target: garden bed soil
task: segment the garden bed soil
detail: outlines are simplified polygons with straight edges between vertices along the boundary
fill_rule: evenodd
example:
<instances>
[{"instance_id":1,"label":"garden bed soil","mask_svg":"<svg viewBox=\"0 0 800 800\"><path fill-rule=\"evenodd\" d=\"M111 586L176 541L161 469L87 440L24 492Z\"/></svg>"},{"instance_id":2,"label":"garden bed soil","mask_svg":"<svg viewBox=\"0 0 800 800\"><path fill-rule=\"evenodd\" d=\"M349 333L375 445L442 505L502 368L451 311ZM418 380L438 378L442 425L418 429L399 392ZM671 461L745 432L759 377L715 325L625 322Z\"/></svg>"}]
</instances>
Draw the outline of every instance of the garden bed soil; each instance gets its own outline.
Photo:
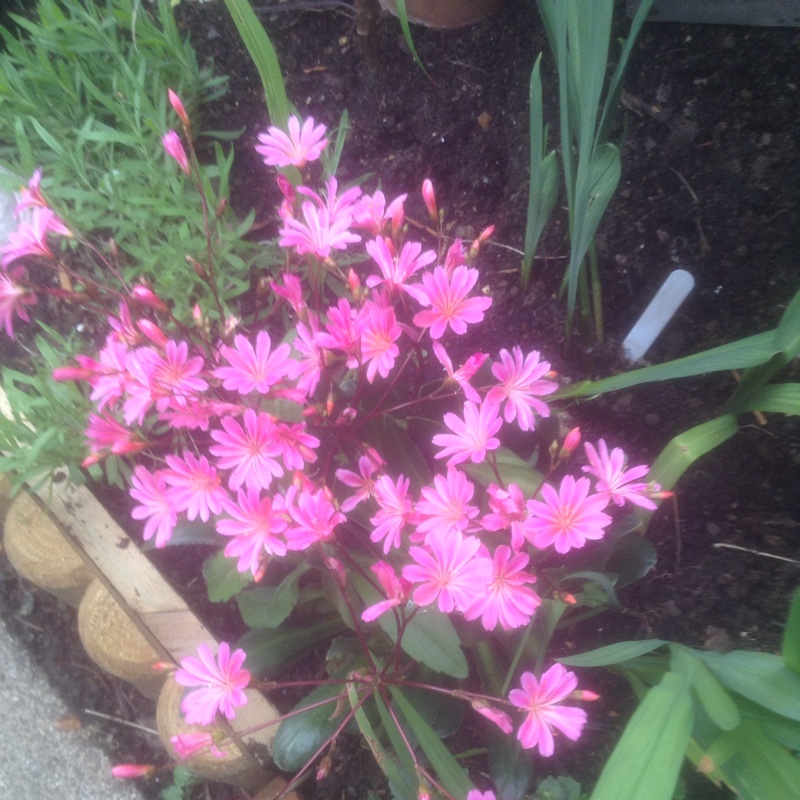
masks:
<instances>
[{"instance_id":1,"label":"garden bed soil","mask_svg":"<svg viewBox=\"0 0 800 800\"><path fill-rule=\"evenodd\" d=\"M534 3L511 0L497 16L467 29L445 32L413 27L415 45L430 77L413 64L395 18L378 15L364 36L344 4L263 16L286 77L288 94L300 112L335 128L346 107L351 126L338 174L342 183L363 178L392 197L407 191L410 220L426 219L419 191L423 178L432 178L452 235L471 239L490 223L496 226L494 242L480 257L481 286L495 301L484 326L465 340L465 349L520 346L541 351L565 381L611 375L628 368L620 358L620 342L670 271L680 266L695 275L696 289L646 358L654 364L773 328L800 283L800 34L796 29L646 24L633 52L615 136L621 142L623 179L599 231L598 246L606 313L604 344L577 339L569 349L564 345L563 308L557 297L565 261L565 216L558 213L545 232L527 289L520 288L518 272L527 205L528 81L535 55L544 51L545 115L557 130L557 81ZM790 594L800 582L800 422L773 414L766 422L742 418L742 432L694 465L679 483L676 498L656 513L648 533L659 554L651 575L621 593L624 609L566 632L559 646L574 653L616 639L655 636L699 647L777 650ZM267 121L260 82L221 3L182 3L176 12L202 59L213 58L219 71L232 76L229 94L205 110L205 129L245 129L237 143L231 202L242 214L254 206L262 238L275 233L278 193L271 175L252 148ZM719 414L736 383L732 374L717 374L615 393L570 408L589 440L600 436L630 452L634 463L651 462L674 435ZM0 597L4 617L49 672L77 713L88 706L125 719L140 719L149 713L131 690L81 660L73 615L15 578L3 567ZM572 774L590 784L627 709L618 707L612 684L605 700L591 709L592 726L578 747L565 747L565 756L536 770ZM342 745L330 778L308 796L365 798L374 778L368 755L356 745ZM147 759L149 744L117 725L106 734L122 761ZM704 781L690 784L692 798L726 796ZM197 571L180 570L173 578L187 592ZM216 786L214 800L242 796ZM616 30L624 36L629 22L621 15ZM796 364L787 378L799 379Z\"/></svg>"}]
</instances>

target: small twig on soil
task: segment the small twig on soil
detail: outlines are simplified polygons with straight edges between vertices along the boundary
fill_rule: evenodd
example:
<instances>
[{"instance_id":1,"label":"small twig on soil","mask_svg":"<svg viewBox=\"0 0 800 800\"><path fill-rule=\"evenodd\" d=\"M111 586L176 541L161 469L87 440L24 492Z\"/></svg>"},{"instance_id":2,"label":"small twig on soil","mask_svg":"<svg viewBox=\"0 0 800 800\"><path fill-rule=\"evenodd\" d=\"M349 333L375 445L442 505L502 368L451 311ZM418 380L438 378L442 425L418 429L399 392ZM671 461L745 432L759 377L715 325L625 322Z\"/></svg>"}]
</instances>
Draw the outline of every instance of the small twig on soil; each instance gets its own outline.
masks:
<instances>
[{"instance_id":1,"label":"small twig on soil","mask_svg":"<svg viewBox=\"0 0 800 800\"><path fill-rule=\"evenodd\" d=\"M800 560L790 558L764 552L732 544L724 543L714 543L713 546L717 548L726 548L733 549L769 558L800 565Z\"/></svg>"},{"instance_id":2,"label":"small twig on soil","mask_svg":"<svg viewBox=\"0 0 800 800\"><path fill-rule=\"evenodd\" d=\"M694 219L700 241L700 250L703 255L711 252L711 247L706 237L700 221L698 209L699 205L699 201L698 197L684 176L677 170L671 167L670 169L679 179L691 196L696 213Z\"/></svg>"},{"instance_id":3,"label":"small twig on soil","mask_svg":"<svg viewBox=\"0 0 800 800\"><path fill-rule=\"evenodd\" d=\"M124 720L119 718L89 709L84 709L84 713L93 716L125 726L136 729L159 736L158 731L152 729L142 725Z\"/></svg>"}]
</instances>

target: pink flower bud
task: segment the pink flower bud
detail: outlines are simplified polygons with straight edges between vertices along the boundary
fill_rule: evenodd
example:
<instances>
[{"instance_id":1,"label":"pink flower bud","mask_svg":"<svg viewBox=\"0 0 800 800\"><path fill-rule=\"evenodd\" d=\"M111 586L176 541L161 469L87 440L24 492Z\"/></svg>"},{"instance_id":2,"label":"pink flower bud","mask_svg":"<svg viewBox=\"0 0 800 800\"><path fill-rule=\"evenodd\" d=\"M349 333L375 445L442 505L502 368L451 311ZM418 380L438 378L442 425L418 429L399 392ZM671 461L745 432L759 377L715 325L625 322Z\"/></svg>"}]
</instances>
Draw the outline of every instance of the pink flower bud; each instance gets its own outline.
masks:
<instances>
[{"instance_id":1,"label":"pink flower bud","mask_svg":"<svg viewBox=\"0 0 800 800\"><path fill-rule=\"evenodd\" d=\"M131 291L131 296L138 301L147 306L155 310L168 313L169 309L166 305L149 287L140 284L133 287Z\"/></svg>"},{"instance_id":2,"label":"pink flower bud","mask_svg":"<svg viewBox=\"0 0 800 800\"><path fill-rule=\"evenodd\" d=\"M143 335L159 347L165 348L168 340L167 337L161 329L148 319L140 319L135 323Z\"/></svg>"},{"instance_id":3,"label":"pink flower bud","mask_svg":"<svg viewBox=\"0 0 800 800\"><path fill-rule=\"evenodd\" d=\"M90 369L79 367L61 367L53 370L52 375L53 379L60 382L71 381L90 380L95 372Z\"/></svg>"},{"instance_id":4,"label":"pink flower bud","mask_svg":"<svg viewBox=\"0 0 800 800\"><path fill-rule=\"evenodd\" d=\"M435 193L433 185L429 179L424 179L422 186L422 194L426 207L433 222L438 223L439 218Z\"/></svg>"},{"instance_id":5,"label":"pink flower bud","mask_svg":"<svg viewBox=\"0 0 800 800\"><path fill-rule=\"evenodd\" d=\"M600 699L600 695L590 690L574 690L569 696L570 698L586 702L592 702Z\"/></svg>"},{"instance_id":6,"label":"pink flower bud","mask_svg":"<svg viewBox=\"0 0 800 800\"><path fill-rule=\"evenodd\" d=\"M182 123L186 128L190 127L190 121L180 98L173 90L168 88L168 97L169 101Z\"/></svg>"},{"instance_id":7,"label":"pink flower bud","mask_svg":"<svg viewBox=\"0 0 800 800\"><path fill-rule=\"evenodd\" d=\"M581 440L581 432L579 426L571 429L565 438L562 450L569 454L575 451Z\"/></svg>"},{"instance_id":8,"label":"pink flower bud","mask_svg":"<svg viewBox=\"0 0 800 800\"><path fill-rule=\"evenodd\" d=\"M177 133L171 130L166 133L162 138L162 143L168 155L175 159L182 170L187 176L191 174L187 155Z\"/></svg>"},{"instance_id":9,"label":"pink flower bud","mask_svg":"<svg viewBox=\"0 0 800 800\"><path fill-rule=\"evenodd\" d=\"M132 779L142 777L149 777L155 774L157 768L153 765L131 764L120 764L112 767L111 771L113 776L119 779Z\"/></svg>"}]
</instances>

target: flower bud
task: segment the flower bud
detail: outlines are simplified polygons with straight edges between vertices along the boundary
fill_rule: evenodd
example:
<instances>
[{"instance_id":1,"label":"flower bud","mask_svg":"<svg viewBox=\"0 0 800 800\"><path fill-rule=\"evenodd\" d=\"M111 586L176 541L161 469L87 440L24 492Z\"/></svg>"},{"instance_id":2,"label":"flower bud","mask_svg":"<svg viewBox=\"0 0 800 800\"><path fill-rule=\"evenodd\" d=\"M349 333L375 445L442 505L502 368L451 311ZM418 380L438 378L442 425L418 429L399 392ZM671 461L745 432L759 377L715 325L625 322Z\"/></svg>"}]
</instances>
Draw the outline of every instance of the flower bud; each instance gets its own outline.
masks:
<instances>
[{"instance_id":1,"label":"flower bud","mask_svg":"<svg viewBox=\"0 0 800 800\"><path fill-rule=\"evenodd\" d=\"M150 777L155 774L157 768L153 765L131 764L119 764L112 767L111 771L113 776L119 779L130 779L142 777Z\"/></svg>"},{"instance_id":2,"label":"flower bud","mask_svg":"<svg viewBox=\"0 0 800 800\"><path fill-rule=\"evenodd\" d=\"M183 125L187 128L191 126L190 121L183 104L180 98L173 90L168 88L168 98L170 103L177 114Z\"/></svg>"},{"instance_id":3,"label":"flower bud","mask_svg":"<svg viewBox=\"0 0 800 800\"><path fill-rule=\"evenodd\" d=\"M159 347L165 348L168 340L163 331L149 319L141 319L136 322L138 328L144 336Z\"/></svg>"},{"instance_id":4,"label":"flower bud","mask_svg":"<svg viewBox=\"0 0 800 800\"><path fill-rule=\"evenodd\" d=\"M93 370L80 367L61 367L53 369L52 378L56 381L62 382L71 381L90 380L94 374Z\"/></svg>"},{"instance_id":5,"label":"flower bud","mask_svg":"<svg viewBox=\"0 0 800 800\"><path fill-rule=\"evenodd\" d=\"M579 427L575 427L569 431L565 438L559 454L559 461L568 458L573 453L580 443L581 439L581 432Z\"/></svg>"},{"instance_id":6,"label":"flower bud","mask_svg":"<svg viewBox=\"0 0 800 800\"><path fill-rule=\"evenodd\" d=\"M140 284L133 287L131 291L131 296L141 303L155 310L160 311L165 313L169 313L169 309L166 305L149 287Z\"/></svg>"},{"instance_id":7,"label":"flower bud","mask_svg":"<svg viewBox=\"0 0 800 800\"><path fill-rule=\"evenodd\" d=\"M436 224L438 224L438 212L436 198L434 188L430 179L424 179L422 186L422 194L425 205L432 220Z\"/></svg>"},{"instance_id":8,"label":"flower bud","mask_svg":"<svg viewBox=\"0 0 800 800\"><path fill-rule=\"evenodd\" d=\"M188 176L191 174L187 156L178 134L174 131L168 131L162 138L162 143L167 153L176 161L183 172Z\"/></svg>"},{"instance_id":9,"label":"flower bud","mask_svg":"<svg viewBox=\"0 0 800 800\"><path fill-rule=\"evenodd\" d=\"M223 215L227 207L228 202L226 198L222 197L220 200L216 208L215 213L216 219L220 219Z\"/></svg>"},{"instance_id":10,"label":"flower bud","mask_svg":"<svg viewBox=\"0 0 800 800\"><path fill-rule=\"evenodd\" d=\"M576 690L569 694L569 698L585 702L592 702L600 699L600 695L590 690Z\"/></svg>"}]
</instances>

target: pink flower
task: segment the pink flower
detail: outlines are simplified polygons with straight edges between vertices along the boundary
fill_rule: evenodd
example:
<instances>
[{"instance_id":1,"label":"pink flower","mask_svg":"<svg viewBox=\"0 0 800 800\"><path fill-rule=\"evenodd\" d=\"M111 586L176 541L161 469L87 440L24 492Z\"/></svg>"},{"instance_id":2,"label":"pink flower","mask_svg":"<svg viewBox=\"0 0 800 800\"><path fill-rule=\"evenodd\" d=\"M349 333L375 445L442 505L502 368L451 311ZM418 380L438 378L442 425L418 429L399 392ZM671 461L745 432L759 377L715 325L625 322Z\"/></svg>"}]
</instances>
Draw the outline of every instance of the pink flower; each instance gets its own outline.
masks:
<instances>
[{"instance_id":1,"label":"pink flower","mask_svg":"<svg viewBox=\"0 0 800 800\"><path fill-rule=\"evenodd\" d=\"M596 494L589 497L590 483L587 478L576 479L569 474L563 478L558 493L550 484L544 483L541 492L542 500L529 500L526 505L530 515L525 524L525 536L535 547L543 549L553 544L558 553L567 553L570 549L583 547L586 541L603 538L605 528L611 523L611 517L601 511L608 504L608 497Z\"/></svg>"},{"instance_id":2,"label":"pink flower","mask_svg":"<svg viewBox=\"0 0 800 800\"><path fill-rule=\"evenodd\" d=\"M291 351L289 344L283 343L271 351L271 340L268 333L261 331L257 334L255 348L245 336L237 335L234 340L235 348L222 345L219 351L231 366L217 368L213 374L223 381L224 389L245 395L255 390L262 394L268 393L271 387L285 379L296 378L298 371L298 364L289 357Z\"/></svg>"},{"instance_id":3,"label":"pink flower","mask_svg":"<svg viewBox=\"0 0 800 800\"><path fill-rule=\"evenodd\" d=\"M26 209L38 207L48 208L40 187L42 175L42 168L37 168L33 173L27 185L21 188L19 193L20 197L15 207L15 213L17 214Z\"/></svg>"},{"instance_id":4,"label":"pink flower","mask_svg":"<svg viewBox=\"0 0 800 800\"><path fill-rule=\"evenodd\" d=\"M632 483L639 478L646 476L649 471L649 466L641 465L627 469L627 457L620 448L615 448L609 453L605 440L599 439L597 450L588 442L584 444L586 455L590 465L583 467L583 471L593 475L598 479L595 491L611 500L618 506L623 506L626 501L646 509L654 510L658 507L646 494L649 488L646 482Z\"/></svg>"},{"instance_id":5,"label":"pink flower","mask_svg":"<svg viewBox=\"0 0 800 800\"><path fill-rule=\"evenodd\" d=\"M326 189L323 196L306 186L298 186L296 192L312 199L320 209L327 209L332 219L352 218L355 206L361 194L361 189L357 186L347 189L339 196L338 191L338 181L333 175L326 180Z\"/></svg>"},{"instance_id":6,"label":"pink flower","mask_svg":"<svg viewBox=\"0 0 800 800\"><path fill-rule=\"evenodd\" d=\"M352 209L353 213L353 226L365 229L377 236L381 233L386 220L394 219L399 209L402 209L404 203L407 198L407 194L402 194L391 203L387 209L385 195L380 191L376 191L372 196L362 195Z\"/></svg>"},{"instance_id":7,"label":"pink flower","mask_svg":"<svg viewBox=\"0 0 800 800\"><path fill-rule=\"evenodd\" d=\"M273 291L289 303L299 318L305 321L307 312L307 308L300 279L295 275L288 273L283 273L281 277L283 281L283 285L279 284L275 281L271 281L270 285Z\"/></svg>"},{"instance_id":8,"label":"pink flower","mask_svg":"<svg viewBox=\"0 0 800 800\"><path fill-rule=\"evenodd\" d=\"M15 314L26 323L31 320L23 306L36 303L36 296L16 281L24 276L24 269L20 268L9 269L6 273L0 273L0 324L5 330L7 335L11 338L15 338L13 328L13 319Z\"/></svg>"},{"instance_id":9,"label":"pink flower","mask_svg":"<svg viewBox=\"0 0 800 800\"><path fill-rule=\"evenodd\" d=\"M332 539L336 525L346 522L346 517L336 509L327 490L320 490L313 492L304 490L296 491L292 486L287 494L286 508L293 522L286 531L288 550L305 550L317 542Z\"/></svg>"},{"instance_id":10,"label":"pink flower","mask_svg":"<svg viewBox=\"0 0 800 800\"><path fill-rule=\"evenodd\" d=\"M107 451L117 455L135 452L145 447L145 442L128 427L121 424L108 413L101 415L90 414L85 434L89 442L90 452L95 453Z\"/></svg>"},{"instance_id":11,"label":"pink flower","mask_svg":"<svg viewBox=\"0 0 800 800\"><path fill-rule=\"evenodd\" d=\"M446 614L456 610L465 611L483 594L492 576L492 561L477 554L481 547L480 540L472 536L463 537L458 531L447 534L440 531L432 531L427 540L426 547L413 546L409 547L409 555L417 563L403 566L402 575L407 581L417 585L412 595L414 602L421 606L429 605L436 601L440 610Z\"/></svg>"},{"instance_id":12,"label":"pink flower","mask_svg":"<svg viewBox=\"0 0 800 800\"><path fill-rule=\"evenodd\" d=\"M510 483L506 489L502 489L495 484L490 484L488 489L490 513L481 518L480 523L485 530L495 531L510 529L512 549L516 552L520 550L525 543L524 523L528 516L526 507L524 494L518 485Z\"/></svg>"},{"instance_id":13,"label":"pink flower","mask_svg":"<svg viewBox=\"0 0 800 800\"><path fill-rule=\"evenodd\" d=\"M147 520L142 538L147 541L155 536L156 548L163 548L170 539L177 520L177 512L167 492L167 487L162 472L151 473L142 465L135 467L131 480L132 488L128 491L132 498L140 503L132 508L131 515L136 520Z\"/></svg>"},{"instance_id":14,"label":"pink flower","mask_svg":"<svg viewBox=\"0 0 800 800\"><path fill-rule=\"evenodd\" d=\"M372 476L383 466L384 462L377 452L370 448L368 454L360 457L358 463L359 473L344 469L338 469L335 473L336 478L349 487L358 490L340 504L341 510L346 513L352 510L361 502L373 496L375 484Z\"/></svg>"},{"instance_id":15,"label":"pink flower","mask_svg":"<svg viewBox=\"0 0 800 800\"><path fill-rule=\"evenodd\" d=\"M468 794L466 800L496 800L496 796L494 792L490 790L482 793L479 789L472 789Z\"/></svg>"},{"instance_id":16,"label":"pink flower","mask_svg":"<svg viewBox=\"0 0 800 800\"><path fill-rule=\"evenodd\" d=\"M533 430L535 426L533 411L542 417L548 417L550 413L546 404L537 397L550 394L559 387L555 382L540 379L551 370L549 362L539 360L539 352L533 351L523 359L521 348L514 346L513 355L503 348L500 352L500 363L493 364L492 371L495 377L500 381L500 385L492 388L486 398L499 403L506 401L504 416L507 423L517 419L520 429L524 431Z\"/></svg>"},{"instance_id":17,"label":"pink flower","mask_svg":"<svg viewBox=\"0 0 800 800\"><path fill-rule=\"evenodd\" d=\"M513 731L513 725L510 715L491 705L484 698L472 698L470 702L473 709L499 727L504 733L509 734Z\"/></svg>"},{"instance_id":18,"label":"pink flower","mask_svg":"<svg viewBox=\"0 0 800 800\"><path fill-rule=\"evenodd\" d=\"M191 175L191 170L188 161L187 155L179 136L174 130L169 130L162 138L162 143L167 154L173 158L178 164L181 169L187 176Z\"/></svg>"},{"instance_id":19,"label":"pink flower","mask_svg":"<svg viewBox=\"0 0 800 800\"><path fill-rule=\"evenodd\" d=\"M307 463L314 463L318 459L315 451L320 445L320 440L308 433L304 423L289 424L278 422L275 429L275 442L280 449L280 453L287 470L303 470Z\"/></svg>"},{"instance_id":20,"label":"pink flower","mask_svg":"<svg viewBox=\"0 0 800 800\"><path fill-rule=\"evenodd\" d=\"M247 698L244 691L250 681L250 673L242 667L246 657L245 651L238 649L231 654L229 644L221 641L216 661L207 645L203 644L198 647L198 658L190 656L181 659L181 668L177 670L174 677L177 683L186 687L200 687L185 696L180 707L188 724L210 725L219 710L229 721L235 718L235 708L247 704Z\"/></svg>"},{"instance_id":21,"label":"pink flower","mask_svg":"<svg viewBox=\"0 0 800 800\"><path fill-rule=\"evenodd\" d=\"M162 471L163 478L169 487L167 494L173 506L179 513L186 511L188 520L195 520L198 516L205 522L209 520L210 514L220 514L223 502L227 499L227 493L221 485L216 469L210 465L206 457L202 455L199 459L187 450L182 459L174 455L165 455L169 469Z\"/></svg>"},{"instance_id":22,"label":"pink flower","mask_svg":"<svg viewBox=\"0 0 800 800\"><path fill-rule=\"evenodd\" d=\"M379 512L369 520L375 526L370 536L370 540L377 543L383 541L384 554L388 554L391 549L399 547L404 526L416 519L413 504L407 490L411 480L400 475L395 484L388 475L383 475L375 482L374 496L379 506Z\"/></svg>"},{"instance_id":23,"label":"pink flower","mask_svg":"<svg viewBox=\"0 0 800 800\"><path fill-rule=\"evenodd\" d=\"M411 584L403 578L398 578L392 566L383 561L379 561L369 567L375 574L388 599L386 599L366 608L362 614L362 621L372 622L388 610L404 603L408 600L411 590Z\"/></svg>"},{"instance_id":24,"label":"pink flower","mask_svg":"<svg viewBox=\"0 0 800 800\"><path fill-rule=\"evenodd\" d=\"M360 362L360 342L361 338L357 328L357 314L345 298L339 298L337 306L328 308L328 321L325 326L326 330L316 333L314 340L316 344L330 350L340 350L344 352L347 358L346 363L349 369L356 369Z\"/></svg>"},{"instance_id":25,"label":"pink flower","mask_svg":"<svg viewBox=\"0 0 800 800\"><path fill-rule=\"evenodd\" d=\"M587 718L586 712L579 708L559 705L560 701L566 699L577 687L577 677L559 664L555 664L538 679L530 672L523 673L521 677L521 689L515 689L510 692L509 699L511 703L526 712L526 717L519 730L517 736L523 747L529 749L537 746L541 756L548 757L554 753L553 731L557 729L573 742L579 738Z\"/></svg>"},{"instance_id":26,"label":"pink flower","mask_svg":"<svg viewBox=\"0 0 800 800\"><path fill-rule=\"evenodd\" d=\"M480 617L484 629L488 631L494 630L498 624L505 630L511 630L527 624L541 601L537 594L526 585L536 581L536 577L523 571L529 560L527 553L518 553L512 556L511 548L504 545L498 547L494 554L493 565L493 576L487 587L487 595L476 601L465 613L465 618L471 620Z\"/></svg>"},{"instance_id":27,"label":"pink flower","mask_svg":"<svg viewBox=\"0 0 800 800\"><path fill-rule=\"evenodd\" d=\"M393 292L399 289L408 290L406 283L416 272L432 263L436 260L436 254L433 250L422 251L421 244L413 241L405 243L399 255L395 251L391 239L379 236L373 240L366 243L365 247L380 269L382 276L370 275L366 281L368 287L373 288L382 284L386 286L389 291Z\"/></svg>"},{"instance_id":28,"label":"pink flower","mask_svg":"<svg viewBox=\"0 0 800 800\"><path fill-rule=\"evenodd\" d=\"M473 324L483 321L484 311L491 306L492 300L488 297L466 298L477 281L479 274L477 270L461 266L455 268L449 277L443 267L437 266L433 273L427 272L422 276L423 287L417 289L414 296L423 305L432 307L416 314L412 322L420 328L430 328L430 334L433 339L440 339L449 325L455 334L465 334L468 324Z\"/></svg>"},{"instance_id":29,"label":"pink flower","mask_svg":"<svg viewBox=\"0 0 800 800\"><path fill-rule=\"evenodd\" d=\"M293 348L300 356L298 369L299 373L296 385L297 389L309 397L313 396L320 378L325 362L325 354L323 349L316 341L316 336L318 332L318 323L314 315L309 314L309 325L307 326L301 322L296 323L297 336L292 343Z\"/></svg>"},{"instance_id":30,"label":"pink flower","mask_svg":"<svg viewBox=\"0 0 800 800\"><path fill-rule=\"evenodd\" d=\"M454 413L446 413L443 418L446 425L453 433L447 434L438 434L433 437L433 444L445 448L434 457L438 459L449 457L447 464L448 468L470 459L474 463L479 463L484 460L487 450L497 449L500 445L499 439L494 437L504 422L498 415L499 408L496 404L484 401L480 406L467 400L464 405L464 416L463 420Z\"/></svg>"},{"instance_id":31,"label":"pink flower","mask_svg":"<svg viewBox=\"0 0 800 800\"><path fill-rule=\"evenodd\" d=\"M217 520L216 529L223 536L232 537L225 547L225 557L238 558L237 570L242 573L249 571L255 576L259 570L259 564L264 554L269 555L285 556L287 549L285 540L279 536L287 529L287 522L283 514L283 497L276 495L274 500L267 496L262 497L258 488L249 488L246 492L240 489L237 493L237 501L225 500L224 511L232 518Z\"/></svg>"},{"instance_id":32,"label":"pink flower","mask_svg":"<svg viewBox=\"0 0 800 800\"><path fill-rule=\"evenodd\" d=\"M279 241L280 247L294 247L300 255L311 253L322 259L327 258L333 250L345 250L349 244L361 241L359 236L349 231L351 218L349 214L339 217L333 217L327 208L319 208L309 201L304 201L301 207L304 221L291 217L284 220L284 227L279 230L280 237Z\"/></svg>"},{"instance_id":33,"label":"pink flower","mask_svg":"<svg viewBox=\"0 0 800 800\"><path fill-rule=\"evenodd\" d=\"M114 406L121 397L125 394L127 385L131 381L126 364L129 351L126 344L115 339L112 333L106 340L105 345L99 354L99 363L95 363L90 366L95 373L89 380L92 390L90 397L92 401L96 403L98 411L102 411L106 406ZM135 416L130 419L125 419L129 425ZM146 399L149 404L149 391Z\"/></svg>"},{"instance_id":34,"label":"pink flower","mask_svg":"<svg viewBox=\"0 0 800 800\"><path fill-rule=\"evenodd\" d=\"M384 378L388 376L399 354L399 348L395 343L403 333L397 322L394 309L390 306L383 307L372 301L367 301L358 318L356 328L360 335L360 348L363 361L367 366L367 381L373 383L377 373Z\"/></svg>"},{"instance_id":35,"label":"pink flower","mask_svg":"<svg viewBox=\"0 0 800 800\"><path fill-rule=\"evenodd\" d=\"M30 221L21 221L16 231L11 232L8 237L8 241L0 250L2 257L0 263L5 270L13 261L28 256L38 256L50 259L55 258L46 238L51 234L64 236L73 236L64 224L50 208L36 205L33 209Z\"/></svg>"},{"instance_id":36,"label":"pink flower","mask_svg":"<svg viewBox=\"0 0 800 800\"><path fill-rule=\"evenodd\" d=\"M244 428L232 417L223 417L220 422L224 430L210 430L211 437L218 443L209 448L210 453L218 458L217 464L220 468L233 470L228 480L229 486L232 490L236 490L244 484L249 488L260 489L268 489L274 477L281 477L284 473L283 467L274 458L282 452L276 436L276 425L271 415L248 408L244 413L243 420Z\"/></svg>"},{"instance_id":37,"label":"pink flower","mask_svg":"<svg viewBox=\"0 0 800 800\"><path fill-rule=\"evenodd\" d=\"M225 757L226 753L218 749L211 733L205 732L186 732L188 733L177 734L171 737L170 741L176 754L180 760L184 760L200 752L210 752L214 757L219 758Z\"/></svg>"},{"instance_id":38,"label":"pink flower","mask_svg":"<svg viewBox=\"0 0 800 800\"><path fill-rule=\"evenodd\" d=\"M255 147L256 151L263 156L266 165L280 167L293 166L303 168L307 162L317 160L327 144L326 129L322 124L315 126L313 117L307 117L301 128L299 119L293 115L288 121L288 134L274 126L269 127L267 132L258 135L260 144Z\"/></svg>"},{"instance_id":39,"label":"pink flower","mask_svg":"<svg viewBox=\"0 0 800 800\"><path fill-rule=\"evenodd\" d=\"M488 357L487 354L477 352L471 355L463 365L458 370L454 370L452 362L445 349L440 342L434 341L432 345L433 352L446 371L448 378L458 384L463 391L466 398L476 404L480 404L481 400L480 396L471 385L469 381L480 368Z\"/></svg>"},{"instance_id":40,"label":"pink flower","mask_svg":"<svg viewBox=\"0 0 800 800\"><path fill-rule=\"evenodd\" d=\"M416 504L416 510L423 517L417 526L417 533L426 534L433 530L441 529L445 533L456 531L465 531L479 512L478 506L468 504L474 493L474 485L467 480L465 475L453 467L449 467L446 476L435 475L433 487L427 486L422 488L420 501Z\"/></svg>"}]
</instances>

